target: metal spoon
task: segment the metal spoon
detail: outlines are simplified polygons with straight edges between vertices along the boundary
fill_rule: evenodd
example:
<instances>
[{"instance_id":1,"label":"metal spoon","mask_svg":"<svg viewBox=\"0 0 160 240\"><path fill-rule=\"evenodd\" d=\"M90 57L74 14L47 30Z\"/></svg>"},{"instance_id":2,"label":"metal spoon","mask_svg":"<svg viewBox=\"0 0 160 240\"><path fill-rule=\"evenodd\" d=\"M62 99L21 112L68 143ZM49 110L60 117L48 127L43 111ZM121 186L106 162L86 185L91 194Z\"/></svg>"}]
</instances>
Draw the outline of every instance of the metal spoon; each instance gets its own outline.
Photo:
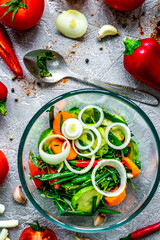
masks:
<instances>
[{"instance_id":1,"label":"metal spoon","mask_svg":"<svg viewBox=\"0 0 160 240\"><path fill-rule=\"evenodd\" d=\"M159 103L157 99L155 97L148 93L132 88L123 86L100 81L97 80L84 77L73 72L68 68L63 57L58 53L51 50L39 49L37 50L31 51L25 54L24 58L23 59L26 67L32 75L33 75L37 78L42 80L43 82L50 83L54 83L62 79L67 77L71 78L76 79L87 84L90 84L113 92L119 94L136 101L155 106ZM52 52L54 56L53 61L47 61L47 68L50 73L52 73L52 76L50 77L41 78L40 74L40 70L38 66L37 65L37 56L41 55L45 55L46 52Z\"/></svg>"}]
</instances>

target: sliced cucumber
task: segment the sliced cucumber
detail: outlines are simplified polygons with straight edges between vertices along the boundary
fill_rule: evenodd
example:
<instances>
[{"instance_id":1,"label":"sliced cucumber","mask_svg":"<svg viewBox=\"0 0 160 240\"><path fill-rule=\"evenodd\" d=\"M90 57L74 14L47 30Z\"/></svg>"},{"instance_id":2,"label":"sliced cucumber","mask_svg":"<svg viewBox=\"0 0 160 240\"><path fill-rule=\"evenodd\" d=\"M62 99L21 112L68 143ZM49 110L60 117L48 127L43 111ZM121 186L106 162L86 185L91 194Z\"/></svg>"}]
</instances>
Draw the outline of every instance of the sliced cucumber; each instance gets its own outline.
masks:
<instances>
[{"instance_id":1,"label":"sliced cucumber","mask_svg":"<svg viewBox=\"0 0 160 240\"><path fill-rule=\"evenodd\" d=\"M139 169L141 168L141 162L139 160L139 153L137 145L135 141L131 139L131 145L130 150L127 156L129 158L136 164Z\"/></svg>"},{"instance_id":2,"label":"sliced cucumber","mask_svg":"<svg viewBox=\"0 0 160 240\"><path fill-rule=\"evenodd\" d=\"M78 119L78 116L81 110L80 108L75 107L71 109L67 112L69 113L73 116L71 117Z\"/></svg>"},{"instance_id":3,"label":"sliced cucumber","mask_svg":"<svg viewBox=\"0 0 160 240\"><path fill-rule=\"evenodd\" d=\"M94 189L93 186L91 186L83 188L74 195L71 200L71 203L74 209L78 211L91 212L92 210L93 197L97 197L96 206L97 208L103 196Z\"/></svg>"}]
</instances>

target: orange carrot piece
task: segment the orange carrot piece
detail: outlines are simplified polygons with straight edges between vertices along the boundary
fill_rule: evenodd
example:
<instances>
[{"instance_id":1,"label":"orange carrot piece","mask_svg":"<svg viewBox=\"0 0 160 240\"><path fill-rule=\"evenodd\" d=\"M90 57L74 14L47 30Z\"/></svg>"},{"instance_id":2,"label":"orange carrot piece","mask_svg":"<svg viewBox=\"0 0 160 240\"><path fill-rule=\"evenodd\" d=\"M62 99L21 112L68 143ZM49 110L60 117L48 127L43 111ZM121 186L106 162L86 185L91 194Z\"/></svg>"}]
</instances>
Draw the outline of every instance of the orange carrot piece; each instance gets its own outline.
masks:
<instances>
[{"instance_id":1,"label":"orange carrot piece","mask_svg":"<svg viewBox=\"0 0 160 240\"><path fill-rule=\"evenodd\" d=\"M64 142L65 141L62 141L58 139L54 139L51 143L51 148L54 154L58 154L62 152L62 146ZM72 147L71 145L69 156L68 154L67 159L68 160L74 160L77 156L77 154Z\"/></svg>"},{"instance_id":2,"label":"orange carrot piece","mask_svg":"<svg viewBox=\"0 0 160 240\"><path fill-rule=\"evenodd\" d=\"M123 201L125 199L126 195L126 191L124 188L124 190L120 195L113 197L105 197L105 202L106 202L108 206L113 206L117 205ZM113 192L117 190L118 189L113 189L115 190L110 190Z\"/></svg>"},{"instance_id":3,"label":"orange carrot piece","mask_svg":"<svg viewBox=\"0 0 160 240\"><path fill-rule=\"evenodd\" d=\"M122 160L124 163L124 164L127 168L132 170L133 179L134 178L135 178L140 174L140 170L139 169L132 160L131 160L127 157L123 157Z\"/></svg>"},{"instance_id":4,"label":"orange carrot piece","mask_svg":"<svg viewBox=\"0 0 160 240\"><path fill-rule=\"evenodd\" d=\"M65 111L60 111L62 112L59 112L56 116L53 121L53 131L55 134L59 134L62 135L61 128L61 116L62 114L63 121L64 123L67 119L72 118L72 115L69 113Z\"/></svg>"}]
</instances>

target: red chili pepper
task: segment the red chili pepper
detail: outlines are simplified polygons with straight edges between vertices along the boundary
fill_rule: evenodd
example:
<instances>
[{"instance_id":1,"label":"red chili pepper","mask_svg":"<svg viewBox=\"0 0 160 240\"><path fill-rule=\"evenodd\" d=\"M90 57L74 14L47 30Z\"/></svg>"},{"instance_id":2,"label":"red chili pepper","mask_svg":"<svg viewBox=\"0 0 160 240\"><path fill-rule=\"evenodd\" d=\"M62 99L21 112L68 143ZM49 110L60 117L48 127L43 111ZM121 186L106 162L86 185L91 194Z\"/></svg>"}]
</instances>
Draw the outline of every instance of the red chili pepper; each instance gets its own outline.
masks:
<instances>
[{"instance_id":1,"label":"red chili pepper","mask_svg":"<svg viewBox=\"0 0 160 240\"><path fill-rule=\"evenodd\" d=\"M83 168L88 166L90 162L90 161L76 160L74 161L70 161L68 162L75 166ZM98 163L98 162L102 160L95 160L95 161L92 167L95 167Z\"/></svg>"},{"instance_id":2,"label":"red chili pepper","mask_svg":"<svg viewBox=\"0 0 160 240\"><path fill-rule=\"evenodd\" d=\"M6 86L0 81L0 113L4 114L2 115L7 115L7 110L6 112L5 105L4 107L7 97L8 91Z\"/></svg>"},{"instance_id":3,"label":"red chili pepper","mask_svg":"<svg viewBox=\"0 0 160 240\"><path fill-rule=\"evenodd\" d=\"M151 38L144 39L135 41L128 38L124 41L124 42L126 49L124 53L124 66L127 71L131 74L138 80L158 90L160 90L160 56L160 44L155 40Z\"/></svg>"},{"instance_id":4,"label":"red chili pepper","mask_svg":"<svg viewBox=\"0 0 160 240\"><path fill-rule=\"evenodd\" d=\"M12 71L16 74L17 77L22 77L23 75L22 69L16 56L12 47L11 42L10 42L7 34L4 28L0 24L0 54L1 56L8 65Z\"/></svg>"},{"instance_id":5,"label":"red chili pepper","mask_svg":"<svg viewBox=\"0 0 160 240\"><path fill-rule=\"evenodd\" d=\"M130 240L141 239L141 238L149 235L159 230L160 230L160 222L153 224L138 230L132 233L126 237L119 239L122 240Z\"/></svg>"}]
</instances>

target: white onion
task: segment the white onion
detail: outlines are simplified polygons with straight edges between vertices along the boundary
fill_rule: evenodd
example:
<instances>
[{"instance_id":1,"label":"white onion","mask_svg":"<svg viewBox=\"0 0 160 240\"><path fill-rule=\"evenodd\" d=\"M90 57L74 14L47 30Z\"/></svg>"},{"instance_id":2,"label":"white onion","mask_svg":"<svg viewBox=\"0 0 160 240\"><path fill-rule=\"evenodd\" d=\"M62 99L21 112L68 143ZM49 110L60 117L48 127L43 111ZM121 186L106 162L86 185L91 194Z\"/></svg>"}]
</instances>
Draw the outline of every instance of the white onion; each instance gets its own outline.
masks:
<instances>
[{"instance_id":1,"label":"white onion","mask_svg":"<svg viewBox=\"0 0 160 240\"><path fill-rule=\"evenodd\" d=\"M64 136L60 135L53 135L48 137L47 137L40 143L39 148L39 153L42 160L48 164L55 165L60 163L64 161L67 157L70 151L70 147L71 147L69 142ZM50 144L52 140L57 139L55 138L59 138L65 140L67 144L67 146L65 150L58 154L52 155L45 152L44 153L43 147L44 143Z\"/></svg>"},{"instance_id":2,"label":"white onion","mask_svg":"<svg viewBox=\"0 0 160 240\"><path fill-rule=\"evenodd\" d=\"M108 197L114 197L120 195L124 190L126 186L127 177L126 175L126 171L122 163L117 160L113 159L102 159L95 167L92 173L91 179L92 177L92 183L96 191L97 191L101 194ZM96 172L100 167L104 167L105 166L110 166L115 168L118 172L120 176L120 187L114 192L112 192L100 190L96 184L95 177Z\"/></svg>"},{"instance_id":3,"label":"white onion","mask_svg":"<svg viewBox=\"0 0 160 240\"><path fill-rule=\"evenodd\" d=\"M133 178L133 174L129 173L127 173L127 177L128 179L132 179Z\"/></svg>"},{"instance_id":4,"label":"white onion","mask_svg":"<svg viewBox=\"0 0 160 240\"><path fill-rule=\"evenodd\" d=\"M85 133L90 135L92 139L91 143L86 146L82 146L79 142L77 138L75 141L76 142L74 142L76 147L81 150L85 150L90 148L90 146L91 148L94 143L95 138L94 140L94 134L89 130L85 130L83 133L84 135Z\"/></svg>"},{"instance_id":5,"label":"white onion","mask_svg":"<svg viewBox=\"0 0 160 240\"><path fill-rule=\"evenodd\" d=\"M63 123L62 128L62 133L66 138L70 140L74 140L80 137L82 133L83 129L82 125L81 125L80 121L74 118L69 118L71 119L68 119Z\"/></svg>"},{"instance_id":6,"label":"white onion","mask_svg":"<svg viewBox=\"0 0 160 240\"><path fill-rule=\"evenodd\" d=\"M88 166L82 170L79 171L74 169L74 167L73 169L67 160L65 160L65 164L70 171L75 173L78 174L83 174L88 172L92 167L94 163L95 159L95 155L93 155L91 159L91 161L90 161Z\"/></svg>"},{"instance_id":7,"label":"white onion","mask_svg":"<svg viewBox=\"0 0 160 240\"><path fill-rule=\"evenodd\" d=\"M74 150L78 155L83 156L85 157L94 155L99 149L101 145L101 141L102 141L101 135L97 129L93 127L88 127L90 126L86 127L91 130L96 134L98 142L97 141L97 145L95 149L94 150L90 148L88 149L92 152L86 153L82 153L78 152L76 148L75 149L75 144L73 139L72 144Z\"/></svg>"},{"instance_id":8,"label":"white onion","mask_svg":"<svg viewBox=\"0 0 160 240\"><path fill-rule=\"evenodd\" d=\"M112 123L114 124L109 124L111 125L107 126L105 134L106 141L108 145L114 149L119 150L123 149L128 146L129 143L131 138L131 134L130 130L127 125L126 125L122 123ZM115 145L110 142L109 138L109 134L110 130L114 127L117 127L118 128L123 132L125 136L125 140L123 144L122 142L122 145L118 146Z\"/></svg>"},{"instance_id":9,"label":"white onion","mask_svg":"<svg viewBox=\"0 0 160 240\"><path fill-rule=\"evenodd\" d=\"M73 39L81 37L86 33L88 25L86 18L83 14L78 11L74 10L63 11L57 18L56 21L56 26L59 31L65 36Z\"/></svg>"},{"instance_id":10,"label":"white onion","mask_svg":"<svg viewBox=\"0 0 160 240\"><path fill-rule=\"evenodd\" d=\"M95 105L89 105L85 107L80 111L80 112L78 116L78 118L82 125L85 127L91 126L96 128L100 126L102 123L104 118L104 114L102 108L99 107ZM100 117L97 123L91 125L85 124L82 120L82 116L84 112L88 109L90 108L94 108L98 110L100 114Z\"/></svg>"}]
</instances>

